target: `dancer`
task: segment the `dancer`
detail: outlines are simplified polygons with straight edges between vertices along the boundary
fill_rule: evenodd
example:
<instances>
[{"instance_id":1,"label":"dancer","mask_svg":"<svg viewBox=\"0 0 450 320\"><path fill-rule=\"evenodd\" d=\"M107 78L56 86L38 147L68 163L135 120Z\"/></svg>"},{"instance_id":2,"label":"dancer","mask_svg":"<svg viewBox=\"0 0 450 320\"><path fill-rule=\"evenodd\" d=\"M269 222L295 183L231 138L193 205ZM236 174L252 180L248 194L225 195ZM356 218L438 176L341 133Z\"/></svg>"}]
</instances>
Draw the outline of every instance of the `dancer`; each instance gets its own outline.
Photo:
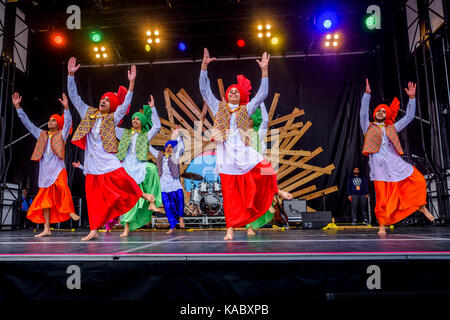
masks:
<instances>
[{"instance_id":1,"label":"dancer","mask_svg":"<svg viewBox=\"0 0 450 320\"><path fill-rule=\"evenodd\" d=\"M264 51L261 61L257 60L262 72L261 85L255 97L249 102L251 86L250 81L242 75L238 75L238 83L229 87L225 94L226 102L217 100L212 93L207 73L207 65L216 59L210 57L208 51L205 47L201 69L199 83L201 94L211 110L215 118L213 136L216 145L217 169L219 173L222 185L223 204L227 228L227 233L223 240L233 240L233 228L244 226L254 221L263 215L270 207L275 193L286 199L288 194L278 189L276 175L270 163L261 156L255 149L250 146L250 125L249 118L266 97L268 92L268 67L270 56Z\"/></svg>"},{"instance_id":2,"label":"dancer","mask_svg":"<svg viewBox=\"0 0 450 320\"><path fill-rule=\"evenodd\" d=\"M143 105L143 112L137 112L132 115L132 129L116 128L116 136L120 141L117 156L119 160L123 161L123 165L126 172L136 181L143 193L150 194L154 202L148 203L148 201L141 198L131 210L120 217L121 223L124 227L124 232L119 236L127 237L130 232L147 224L151 221L153 211L159 211L158 207L162 205L161 186L157 168L154 163L149 163L147 157L149 149L149 143L155 135L159 132L161 125L154 102L152 94L148 105Z\"/></svg>"},{"instance_id":3,"label":"dancer","mask_svg":"<svg viewBox=\"0 0 450 320\"><path fill-rule=\"evenodd\" d=\"M132 99L136 74L136 68L133 64L128 72L129 86L128 90L121 85L117 94L110 92L105 93L102 97L97 108L86 105L78 95L74 76L80 65L76 65L76 60L73 56L68 63L68 89L69 97L82 119L72 139L72 143L85 150L84 161L85 187L90 229L90 233L80 240L87 241L98 237L98 229L107 222L131 210L141 197L151 202L150 195L143 193L137 184L125 171L116 155L118 148L118 142L115 136L115 129L127 112Z\"/></svg>"},{"instance_id":4,"label":"dancer","mask_svg":"<svg viewBox=\"0 0 450 320\"><path fill-rule=\"evenodd\" d=\"M157 170L160 177L162 201L163 203L165 212L167 216L170 228L167 234L172 234L179 220L180 228L184 228L184 194L180 179L180 169L179 164L180 158L184 150L184 144L178 128L172 133L176 140L167 141L164 147L164 152L156 150L153 146L150 145L149 149L151 153L156 159Z\"/></svg>"},{"instance_id":5,"label":"dancer","mask_svg":"<svg viewBox=\"0 0 450 320\"><path fill-rule=\"evenodd\" d=\"M34 237L42 237L51 235L50 224L63 222L71 218L76 221L81 218L75 213L71 192L67 183L67 174L64 163L65 153L65 145L67 138L71 132L72 120L69 108L67 96L63 93L62 99L58 99L64 107L64 115L53 114L48 121L48 131L41 130L30 121L20 105L22 98L16 91L12 97L13 104L22 123L37 140L37 142L31 160L39 162L39 191L28 210L27 218L35 223L44 223L44 231Z\"/></svg>"},{"instance_id":6,"label":"dancer","mask_svg":"<svg viewBox=\"0 0 450 320\"><path fill-rule=\"evenodd\" d=\"M405 89L409 97L406 114L402 119L394 123L400 104L396 97L390 105L382 104L378 105L373 112L374 123L369 121L369 106L371 89L367 78L366 81L366 89L361 102L360 123L365 139L362 154L369 156L370 178L374 182L376 197L375 213L379 224L379 230L378 234L382 236L386 235L385 226L395 224L418 210L424 214L432 222L434 218L426 207L426 182L422 174L413 166L402 159L403 151L397 133L404 129L414 118L415 112L415 99L416 85L410 81Z\"/></svg>"}]
</instances>

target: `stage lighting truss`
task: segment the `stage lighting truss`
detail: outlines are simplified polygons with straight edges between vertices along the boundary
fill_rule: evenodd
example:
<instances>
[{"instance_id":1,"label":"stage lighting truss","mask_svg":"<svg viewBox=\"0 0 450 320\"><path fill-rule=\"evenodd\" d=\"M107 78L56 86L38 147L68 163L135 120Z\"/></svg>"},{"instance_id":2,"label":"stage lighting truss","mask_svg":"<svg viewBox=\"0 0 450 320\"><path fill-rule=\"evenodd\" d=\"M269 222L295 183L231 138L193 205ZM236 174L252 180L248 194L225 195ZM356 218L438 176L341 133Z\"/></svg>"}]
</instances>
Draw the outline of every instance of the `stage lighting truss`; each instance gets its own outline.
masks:
<instances>
[{"instance_id":1,"label":"stage lighting truss","mask_svg":"<svg viewBox=\"0 0 450 320\"><path fill-rule=\"evenodd\" d=\"M150 50L150 45L156 45L160 43L161 41L160 35L160 31L157 29L153 30L147 30L145 34L146 34L147 37L145 47L144 47L147 52L151 51Z\"/></svg>"},{"instance_id":2,"label":"stage lighting truss","mask_svg":"<svg viewBox=\"0 0 450 320\"><path fill-rule=\"evenodd\" d=\"M102 60L107 59L109 55L107 51L107 49L104 45L101 45L93 47L94 55L97 60Z\"/></svg>"},{"instance_id":3,"label":"stage lighting truss","mask_svg":"<svg viewBox=\"0 0 450 320\"><path fill-rule=\"evenodd\" d=\"M336 32L337 33L329 33L325 36L324 45L327 48L337 48L340 44L341 36L340 34Z\"/></svg>"}]
</instances>

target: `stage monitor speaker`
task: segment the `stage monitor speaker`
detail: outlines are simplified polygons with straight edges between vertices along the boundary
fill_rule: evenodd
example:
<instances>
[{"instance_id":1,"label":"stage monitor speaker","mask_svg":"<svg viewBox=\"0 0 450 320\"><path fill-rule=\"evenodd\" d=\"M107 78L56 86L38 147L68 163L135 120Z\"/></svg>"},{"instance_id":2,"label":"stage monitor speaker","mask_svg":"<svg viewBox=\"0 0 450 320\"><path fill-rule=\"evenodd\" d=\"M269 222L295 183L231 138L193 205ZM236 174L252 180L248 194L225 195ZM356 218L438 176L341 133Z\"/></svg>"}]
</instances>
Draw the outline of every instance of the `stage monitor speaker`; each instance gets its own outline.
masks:
<instances>
[{"instance_id":1,"label":"stage monitor speaker","mask_svg":"<svg viewBox=\"0 0 450 320\"><path fill-rule=\"evenodd\" d=\"M293 199L291 200L283 200L283 204L284 210L288 218L293 217L297 217L301 218L302 213L306 212L307 210L306 200L304 199Z\"/></svg>"},{"instance_id":2,"label":"stage monitor speaker","mask_svg":"<svg viewBox=\"0 0 450 320\"><path fill-rule=\"evenodd\" d=\"M302 215L302 227L305 229L320 229L326 226L330 223L332 222L332 216L331 211L318 211L316 212L304 212Z\"/></svg>"}]
</instances>

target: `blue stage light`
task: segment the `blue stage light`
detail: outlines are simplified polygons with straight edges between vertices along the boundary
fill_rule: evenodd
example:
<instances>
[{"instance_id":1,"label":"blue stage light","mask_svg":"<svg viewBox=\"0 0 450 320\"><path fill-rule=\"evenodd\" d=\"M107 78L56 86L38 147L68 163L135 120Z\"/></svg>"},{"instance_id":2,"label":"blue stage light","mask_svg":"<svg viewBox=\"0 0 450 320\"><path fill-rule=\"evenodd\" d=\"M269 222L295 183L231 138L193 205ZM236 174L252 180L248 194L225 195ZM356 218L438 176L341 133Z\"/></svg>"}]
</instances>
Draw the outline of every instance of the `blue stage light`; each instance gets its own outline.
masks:
<instances>
[{"instance_id":1,"label":"blue stage light","mask_svg":"<svg viewBox=\"0 0 450 320\"><path fill-rule=\"evenodd\" d=\"M186 46L185 43L181 42L178 44L178 46L179 50L184 51L186 50Z\"/></svg>"},{"instance_id":2,"label":"blue stage light","mask_svg":"<svg viewBox=\"0 0 450 320\"><path fill-rule=\"evenodd\" d=\"M328 11L326 11L319 15L316 22L316 25L320 31L330 31L336 28L338 21L337 15L335 13Z\"/></svg>"}]
</instances>

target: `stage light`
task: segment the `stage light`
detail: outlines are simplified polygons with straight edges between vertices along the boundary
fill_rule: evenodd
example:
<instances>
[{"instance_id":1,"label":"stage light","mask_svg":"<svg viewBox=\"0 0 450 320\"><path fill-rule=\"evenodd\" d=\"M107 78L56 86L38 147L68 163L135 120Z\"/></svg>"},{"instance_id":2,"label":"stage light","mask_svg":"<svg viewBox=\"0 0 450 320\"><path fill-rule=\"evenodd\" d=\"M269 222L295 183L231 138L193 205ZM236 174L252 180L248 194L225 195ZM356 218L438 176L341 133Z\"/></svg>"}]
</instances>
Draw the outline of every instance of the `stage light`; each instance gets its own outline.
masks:
<instances>
[{"instance_id":1,"label":"stage light","mask_svg":"<svg viewBox=\"0 0 450 320\"><path fill-rule=\"evenodd\" d=\"M103 52L106 50L105 47L102 46L101 49L102 53Z\"/></svg>"},{"instance_id":2,"label":"stage light","mask_svg":"<svg viewBox=\"0 0 450 320\"><path fill-rule=\"evenodd\" d=\"M321 31L328 31L333 30L337 26L338 20L337 16L334 12L326 11L324 12L318 16L316 23L317 28Z\"/></svg>"},{"instance_id":3,"label":"stage light","mask_svg":"<svg viewBox=\"0 0 450 320\"><path fill-rule=\"evenodd\" d=\"M260 30L264 29L263 28L263 26L262 25L258 25L257 29Z\"/></svg>"},{"instance_id":4,"label":"stage light","mask_svg":"<svg viewBox=\"0 0 450 320\"><path fill-rule=\"evenodd\" d=\"M155 41L156 43L160 43L160 39L158 38L156 38Z\"/></svg>"},{"instance_id":5,"label":"stage light","mask_svg":"<svg viewBox=\"0 0 450 320\"><path fill-rule=\"evenodd\" d=\"M270 30L271 29L271 25L269 24L267 24L266 27L267 30Z\"/></svg>"},{"instance_id":6,"label":"stage light","mask_svg":"<svg viewBox=\"0 0 450 320\"><path fill-rule=\"evenodd\" d=\"M151 48L149 44L147 44L145 45L145 49L148 53L151 49Z\"/></svg>"},{"instance_id":7,"label":"stage light","mask_svg":"<svg viewBox=\"0 0 450 320\"><path fill-rule=\"evenodd\" d=\"M96 43L97 43L101 41L103 37L101 33L97 31L95 31L90 33L90 37L91 41L92 41Z\"/></svg>"},{"instance_id":8,"label":"stage light","mask_svg":"<svg viewBox=\"0 0 450 320\"><path fill-rule=\"evenodd\" d=\"M181 42L178 44L178 47L180 51L184 51L186 50L186 46L185 43Z\"/></svg>"},{"instance_id":9,"label":"stage light","mask_svg":"<svg viewBox=\"0 0 450 320\"><path fill-rule=\"evenodd\" d=\"M373 29L375 25L375 18L374 16L370 16L366 18L365 23L367 28L369 29Z\"/></svg>"},{"instance_id":10,"label":"stage light","mask_svg":"<svg viewBox=\"0 0 450 320\"><path fill-rule=\"evenodd\" d=\"M237 46L240 47L244 47L246 43L245 42L243 39L239 39L237 42Z\"/></svg>"},{"instance_id":11,"label":"stage light","mask_svg":"<svg viewBox=\"0 0 450 320\"><path fill-rule=\"evenodd\" d=\"M103 53L103 58L107 58L107 54L105 53Z\"/></svg>"},{"instance_id":12,"label":"stage light","mask_svg":"<svg viewBox=\"0 0 450 320\"><path fill-rule=\"evenodd\" d=\"M371 5L367 8L366 12L367 14L364 21L366 26L369 30L381 29L381 10L379 6L377 5Z\"/></svg>"},{"instance_id":13,"label":"stage light","mask_svg":"<svg viewBox=\"0 0 450 320\"><path fill-rule=\"evenodd\" d=\"M62 45L64 41L64 38L60 35L56 35L54 38L54 43L57 45Z\"/></svg>"},{"instance_id":14,"label":"stage light","mask_svg":"<svg viewBox=\"0 0 450 320\"><path fill-rule=\"evenodd\" d=\"M99 48L98 50L98 47L94 47L94 51L97 52L98 52Z\"/></svg>"},{"instance_id":15,"label":"stage light","mask_svg":"<svg viewBox=\"0 0 450 320\"><path fill-rule=\"evenodd\" d=\"M146 32L147 36L151 36L151 31L148 31Z\"/></svg>"},{"instance_id":16,"label":"stage light","mask_svg":"<svg viewBox=\"0 0 450 320\"><path fill-rule=\"evenodd\" d=\"M155 36L158 36L159 35L159 31L157 30L155 30L154 33Z\"/></svg>"},{"instance_id":17,"label":"stage light","mask_svg":"<svg viewBox=\"0 0 450 320\"><path fill-rule=\"evenodd\" d=\"M267 32L266 35L266 37L271 37L271 33L269 32Z\"/></svg>"},{"instance_id":18,"label":"stage light","mask_svg":"<svg viewBox=\"0 0 450 320\"><path fill-rule=\"evenodd\" d=\"M150 37L147 41L150 45L153 41Z\"/></svg>"},{"instance_id":19,"label":"stage light","mask_svg":"<svg viewBox=\"0 0 450 320\"><path fill-rule=\"evenodd\" d=\"M340 46L339 45L338 39L340 39L340 35L337 33L333 33L335 34L328 34L325 36L324 45L325 47L329 47L331 46L336 47Z\"/></svg>"},{"instance_id":20,"label":"stage light","mask_svg":"<svg viewBox=\"0 0 450 320\"><path fill-rule=\"evenodd\" d=\"M96 55L96 58L100 58L100 54L98 52Z\"/></svg>"},{"instance_id":21,"label":"stage light","mask_svg":"<svg viewBox=\"0 0 450 320\"><path fill-rule=\"evenodd\" d=\"M263 34L262 33L258 33L258 38L262 38L263 36Z\"/></svg>"},{"instance_id":22,"label":"stage light","mask_svg":"<svg viewBox=\"0 0 450 320\"><path fill-rule=\"evenodd\" d=\"M271 40L271 42L273 45L277 45L279 43L279 39L277 37L273 37Z\"/></svg>"}]
</instances>

